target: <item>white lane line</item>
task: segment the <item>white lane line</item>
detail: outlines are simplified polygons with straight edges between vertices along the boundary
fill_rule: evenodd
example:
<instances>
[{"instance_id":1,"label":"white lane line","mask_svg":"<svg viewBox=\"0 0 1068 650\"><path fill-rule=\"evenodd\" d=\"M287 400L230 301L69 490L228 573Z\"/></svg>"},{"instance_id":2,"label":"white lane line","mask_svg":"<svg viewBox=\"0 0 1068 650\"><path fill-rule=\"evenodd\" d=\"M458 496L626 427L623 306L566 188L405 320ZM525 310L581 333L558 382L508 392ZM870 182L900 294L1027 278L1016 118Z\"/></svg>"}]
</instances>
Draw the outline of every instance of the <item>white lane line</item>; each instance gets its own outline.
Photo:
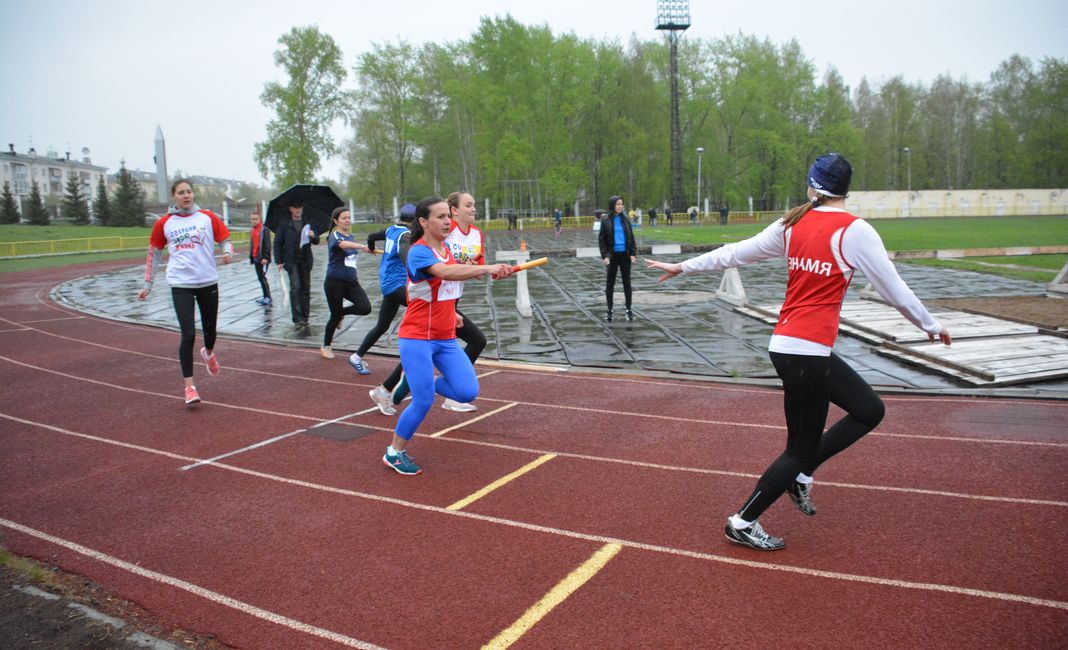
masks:
<instances>
[{"instance_id":1,"label":"white lane line","mask_svg":"<svg viewBox=\"0 0 1068 650\"><path fill-rule=\"evenodd\" d=\"M630 378L607 375L585 374L583 369L570 367L562 369L554 367L540 367L532 363L529 368L513 365L503 369L516 374L527 374L542 375L548 372L558 373L562 378L585 382L595 381L615 383L633 383L648 386L666 386L678 388L711 390L716 392L772 395L781 395L780 386L758 387L736 387L720 382L716 378L704 379L692 379ZM1021 398L986 396L977 397L924 395L900 395L892 393L884 393L879 396L885 401L912 401L946 403L960 403L972 406L1016 404L1021 403ZM1034 403L1068 409L1068 401L1052 399L1027 399L1026 403ZM482 360L478 363L501 363Z\"/></svg>"},{"instance_id":2,"label":"white lane line","mask_svg":"<svg viewBox=\"0 0 1068 650\"><path fill-rule=\"evenodd\" d=\"M92 559L121 569L150 580L182 590L215 603L292 630L338 643L345 646L367 650L381 650L379 646L281 615L174 577L154 571L73 542L0 517L0 525L31 537L51 543Z\"/></svg>"},{"instance_id":3,"label":"white lane line","mask_svg":"<svg viewBox=\"0 0 1068 650\"><path fill-rule=\"evenodd\" d=\"M785 425L730 421L726 421L601 409L534 402L521 402L527 406L561 409L589 413L599 413L634 418L641 418L721 426L742 427L781 431L786 431ZM874 431L867 436L904 438L972 443L1068 448L1068 443L996 439L984 439L967 437L893 433ZM40 330L29 328L36 332L74 342L106 349L160 360L171 363L178 363L174 357L155 355L97 343ZM360 385L350 382L232 367L227 366L228 371L344 386ZM33 369L60 374L66 377L97 383L126 390L136 390L83 378L20 362L4 357L0 358ZM511 401L485 397L484 401L491 402L520 403ZM1063 406L1058 403L1043 402L1044 405ZM687 384L663 384L689 387ZM174 399L183 399L169 395L162 395ZM0 317L0 321L14 322ZM975 399L968 403L980 404ZM214 405L227 406L214 401ZM502 371L492 371L484 376Z\"/></svg>"},{"instance_id":4,"label":"white lane line","mask_svg":"<svg viewBox=\"0 0 1068 650\"><path fill-rule=\"evenodd\" d=\"M467 419L458 424L438 431L429 435L429 437L436 438L440 437L451 431L462 428L481 420L487 418L516 406L518 403L514 402L510 402L496 409L473 418Z\"/></svg>"},{"instance_id":5,"label":"white lane line","mask_svg":"<svg viewBox=\"0 0 1068 650\"><path fill-rule=\"evenodd\" d=\"M727 470L679 466L632 460L510 445L480 440L449 437L442 437L437 439L454 443L474 445L538 455L552 454L564 458L610 463L640 468L752 479L759 478L759 474ZM881 490L914 494L1014 504L1062 507L1068 507L1068 502L1062 501L986 495L893 486L858 484L839 482L820 481L819 485L850 489L871 490ZM45 427L61 432L67 430L1 413L0 416L27 424ZM207 460L175 456L184 460L196 461L197 465L214 464ZM278 437L282 439L303 431L303 429ZM129 445L133 448L145 451L152 449ZM373 407L359 413L373 412L377 409ZM434 437L428 434L415 434L419 437ZM293 415L283 414L289 417L302 417ZM265 443L276 441L272 439Z\"/></svg>"},{"instance_id":6,"label":"white lane line","mask_svg":"<svg viewBox=\"0 0 1068 650\"><path fill-rule=\"evenodd\" d=\"M127 387L102 381L91 379L21 362L8 357L0 356L0 361L6 361L13 364L51 374L74 380L135 393L175 400L184 400L185 397ZM322 422L322 418L317 417L272 411L254 407L248 407L219 402L209 402L205 401L202 403L220 407L253 412L253 413L286 417Z\"/></svg>"},{"instance_id":7,"label":"white lane line","mask_svg":"<svg viewBox=\"0 0 1068 650\"><path fill-rule=\"evenodd\" d=\"M201 461L180 467L180 471L185 471L209 464L219 460L237 455L252 450L264 447L273 443L316 428L335 423L340 422L349 418L368 413L373 411L377 411L377 407L371 407L371 408L336 418L332 420L321 422L308 428L303 428L284 434L232 451Z\"/></svg>"},{"instance_id":8,"label":"white lane line","mask_svg":"<svg viewBox=\"0 0 1068 650\"><path fill-rule=\"evenodd\" d=\"M492 523L519 529L605 544L614 544L664 554L765 570L859 583L986 598L1000 601L1020 603L1068 611L1068 602L1016 594L933 583L924 583L831 571L749 560L603 536L517 521L460 510L449 510L445 507L431 505L304 481L221 463L212 463L211 467L302 488L406 507L413 509ZM168 452L130 444L34 422L0 413L0 417L74 437L184 460L198 460Z\"/></svg>"}]
</instances>

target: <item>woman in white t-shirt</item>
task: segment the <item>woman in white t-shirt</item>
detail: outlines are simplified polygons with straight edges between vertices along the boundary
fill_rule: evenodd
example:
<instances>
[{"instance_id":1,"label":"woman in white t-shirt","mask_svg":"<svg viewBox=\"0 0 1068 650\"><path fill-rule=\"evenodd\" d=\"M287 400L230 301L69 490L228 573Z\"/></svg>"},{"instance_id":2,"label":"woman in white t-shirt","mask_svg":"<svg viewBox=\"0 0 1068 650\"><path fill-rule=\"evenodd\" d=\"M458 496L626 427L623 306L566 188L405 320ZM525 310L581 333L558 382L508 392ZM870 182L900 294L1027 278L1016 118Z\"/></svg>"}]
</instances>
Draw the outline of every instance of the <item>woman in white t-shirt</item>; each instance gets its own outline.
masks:
<instances>
[{"instance_id":1,"label":"woman in white t-shirt","mask_svg":"<svg viewBox=\"0 0 1068 650\"><path fill-rule=\"evenodd\" d=\"M172 205L168 213L155 222L151 233L145 273L144 286L138 295L138 300L145 300L149 294L165 248L169 254L166 274L181 332L179 356L184 383L184 398L187 405L199 402L200 398L193 381L193 350L196 332L194 306L199 307L204 338L204 345L200 352L210 375L217 376L220 372L219 363L213 350L216 338L216 322L218 310L218 276L214 256L215 244L223 249L223 264L229 264L232 260L233 248L227 227L217 215L201 208L195 203L192 183L186 179L180 179L171 186Z\"/></svg>"},{"instance_id":2,"label":"woman in white t-shirt","mask_svg":"<svg viewBox=\"0 0 1068 650\"><path fill-rule=\"evenodd\" d=\"M811 499L812 474L823 463L861 438L880 422L885 412L882 402L866 382L833 352L842 302L855 269L861 270L880 294L933 340L937 337L945 345L952 343L949 333L932 316L899 276L876 232L869 224L844 210L852 172L849 161L834 153L818 158L808 172L807 203L793 209L756 236L676 264L647 260L646 266L664 271L661 282L682 273L704 272L736 267L775 257L788 257L787 293L768 350L782 383L788 436L785 451L765 470L752 494L726 524L725 535L732 542L766 551L783 549L784 541L765 532L756 519L786 491L805 515L817 514ZM824 432L830 402L840 406L847 414Z\"/></svg>"}]
</instances>

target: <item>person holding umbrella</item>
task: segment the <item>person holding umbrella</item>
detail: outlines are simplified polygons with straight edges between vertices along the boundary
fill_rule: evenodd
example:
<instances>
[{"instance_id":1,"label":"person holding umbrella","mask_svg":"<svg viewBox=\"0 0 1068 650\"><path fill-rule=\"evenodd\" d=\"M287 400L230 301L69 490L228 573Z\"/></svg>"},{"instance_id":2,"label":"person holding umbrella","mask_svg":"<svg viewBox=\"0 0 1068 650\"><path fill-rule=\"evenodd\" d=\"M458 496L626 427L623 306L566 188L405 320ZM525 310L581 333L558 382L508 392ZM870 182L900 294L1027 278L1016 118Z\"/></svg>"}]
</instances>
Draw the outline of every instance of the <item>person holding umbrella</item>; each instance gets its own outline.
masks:
<instances>
[{"instance_id":1,"label":"person holding umbrella","mask_svg":"<svg viewBox=\"0 0 1068 650\"><path fill-rule=\"evenodd\" d=\"M223 250L223 264L232 262L233 248L228 229L219 217L210 211L203 210L195 203L192 183L185 179L180 179L171 186L172 205L167 214L155 222L151 232L144 284L137 297L143 302L148 296L166 247L169 255L166 274L181 332L179 357L184 384L184 398L187 406L202 401L193 382L193 351L196 333L194 307L199 307L205 345L200 350L210 376L220 375L220 365L213 350L216 339L216 322L218 311L218 274L214 257L214 248L217 243Z\"/></svg>"},{"instance_id":2,"label":"person holding umbrella","mask_svg":"<svg viewBox=\"0 0 1068 650\"><path fill-rule=\"evenodd\" d=\"M398 345L401 359L411 391L412 401L399 418L392 441L382 459L386 466L403 475L418 475L422 470L407 453L406 446L430 410L436 393L458 402L469 402L477 398L479 387L473 366L456 341L456 328L462 325L456 313L456 301L462 294L464 280L490 275L497 280L513 274L509 264L471 265L458 263L445 243L452 224L449 206L442 198L428 197L418 203L411 236L414 241L407 255L408 292L409 304L400 327ZM434 380L435 367L441 376Z\"/></svg>"},{"instance_id":3,"label":"person holding umbrella","mask_svg":"<svg viewBox=\"0 0 1068 650\"><path fill-rule=\"evenodd\" d=\"M274 245L274 257L280 271L287 273L290 286L290 305L292 320L295 328L307 335L310 312L310 277L313 261L311 246L319 243L319 237L314 228L302 219L303 209L303 200L298 196L291 199L287 207L291 219L278 225Z\"/></svg>"}]
</instances>

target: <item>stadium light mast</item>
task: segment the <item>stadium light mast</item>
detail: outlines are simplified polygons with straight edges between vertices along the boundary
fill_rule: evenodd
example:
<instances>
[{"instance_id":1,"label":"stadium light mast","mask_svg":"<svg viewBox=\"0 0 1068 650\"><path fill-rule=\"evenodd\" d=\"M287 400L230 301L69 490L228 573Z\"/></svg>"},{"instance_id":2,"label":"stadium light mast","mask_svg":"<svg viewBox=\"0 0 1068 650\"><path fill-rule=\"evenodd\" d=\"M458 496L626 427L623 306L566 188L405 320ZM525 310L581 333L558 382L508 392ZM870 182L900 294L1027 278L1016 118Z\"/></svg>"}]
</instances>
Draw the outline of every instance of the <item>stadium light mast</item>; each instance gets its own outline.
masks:
<instances>
[{"instance_id":1,"label":"stadium light mast","mask_svg":"<svg viewBox=\"0 0 1068 650\"><path fill-rule=\"evenodd\" d=\"M681 134L679 115L678 60L678 41L680 33L690 27L689 0L657 0L657 22L656 29L667 31L670 48L671 116L671 166L672 184L671 208L673 212L684 210L685 197L683 191Z\"/></svg>"}]
</instances>

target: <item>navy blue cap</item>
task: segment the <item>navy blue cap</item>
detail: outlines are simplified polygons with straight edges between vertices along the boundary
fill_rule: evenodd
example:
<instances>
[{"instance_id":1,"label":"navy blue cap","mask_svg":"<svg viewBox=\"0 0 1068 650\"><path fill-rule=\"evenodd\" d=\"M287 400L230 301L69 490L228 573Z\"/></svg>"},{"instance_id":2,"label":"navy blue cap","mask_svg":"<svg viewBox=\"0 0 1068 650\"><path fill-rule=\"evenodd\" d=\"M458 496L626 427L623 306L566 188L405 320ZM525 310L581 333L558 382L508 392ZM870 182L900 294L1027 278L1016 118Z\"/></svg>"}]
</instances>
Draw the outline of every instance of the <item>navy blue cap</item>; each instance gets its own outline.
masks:
<instances>
[{"instance_id":1,"label":"navy blue cap","mask_svg":"<svg viewBox=\"0 0 1068 650\"><path fill-rule=\"evenodd\" d=\"M821 194L833 197L845 197L848 193L852 172L851 164L843 157L835 153L831 153L817 158L810 168L808 174L808 185Z\"/></svg>"},{"instance_id":2,"label":"navy blue cap","mask_svg":"<svg viewBox=\"0 0 1068 650\"><path fill-rule=\"evenodd\" d=\"M407 203L400 207L400 221L409 222L414 220L416 211L416 205L409 203Z\"/></svg>"}]
</instances>

